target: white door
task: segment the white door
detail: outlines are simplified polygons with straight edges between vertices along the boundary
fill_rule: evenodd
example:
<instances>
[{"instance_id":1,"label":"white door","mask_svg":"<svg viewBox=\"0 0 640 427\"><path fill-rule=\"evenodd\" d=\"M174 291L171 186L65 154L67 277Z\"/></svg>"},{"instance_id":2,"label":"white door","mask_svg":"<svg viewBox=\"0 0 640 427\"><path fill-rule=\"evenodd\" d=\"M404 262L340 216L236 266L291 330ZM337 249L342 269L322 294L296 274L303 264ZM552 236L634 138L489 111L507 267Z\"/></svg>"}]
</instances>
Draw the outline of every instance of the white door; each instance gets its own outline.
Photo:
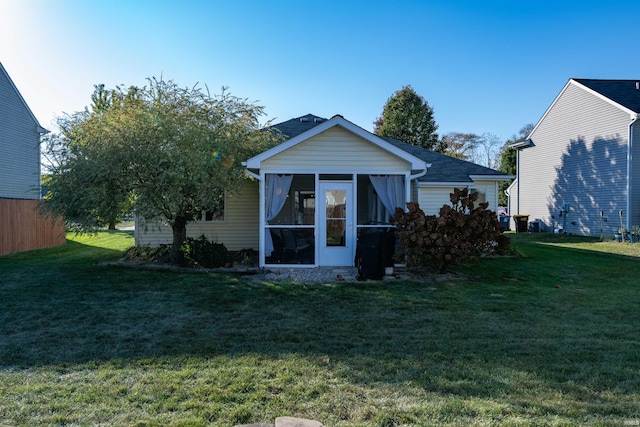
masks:
<instances>
[{"instance_id":1,"label":"white door","mask_svg":"<svg viewBox=\"0 0 640 427\"><path fill-rule=\"evenodd\" d=\"M337 182L327 181L319 183L319 200L318 249L318 265L325 266L350 266L354 265L355 246L356 242L353 221L353 186L352 182Z\"/></svg>"}]
</instances>

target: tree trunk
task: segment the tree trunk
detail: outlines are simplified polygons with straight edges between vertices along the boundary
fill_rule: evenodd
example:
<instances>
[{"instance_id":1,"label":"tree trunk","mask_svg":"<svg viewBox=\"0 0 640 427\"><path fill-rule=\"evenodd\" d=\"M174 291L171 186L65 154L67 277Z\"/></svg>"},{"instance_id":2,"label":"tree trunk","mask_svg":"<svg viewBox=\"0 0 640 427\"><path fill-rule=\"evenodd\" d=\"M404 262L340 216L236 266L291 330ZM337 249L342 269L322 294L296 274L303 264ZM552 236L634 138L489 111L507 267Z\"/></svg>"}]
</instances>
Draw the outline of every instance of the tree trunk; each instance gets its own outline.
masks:
<instances>
[{"instance_id":1,"label":"tree trunk","mask_svg":"<svg viewBox=\"0 0 640 427\"><path fill-rule=\"evenodd\" d=\"M182 246L186 239L186 225L187 221L185 217L179 216L174 221L172 225L173 239L171 251L171 258L170 262L175 265L184 266L185 262L184 254L182 250Z\"/></svg>"},{"instance_id":2,"label":"tree trunk","mask_svg":"<svg viewBox=\"0 0 640 427\"><path fill-rule=\"evenodd\" d=\"M110 220L108 226L108 230L116 230L116 226L115 219L111 219L113 220Z\"/></svg>"}]
</instances>

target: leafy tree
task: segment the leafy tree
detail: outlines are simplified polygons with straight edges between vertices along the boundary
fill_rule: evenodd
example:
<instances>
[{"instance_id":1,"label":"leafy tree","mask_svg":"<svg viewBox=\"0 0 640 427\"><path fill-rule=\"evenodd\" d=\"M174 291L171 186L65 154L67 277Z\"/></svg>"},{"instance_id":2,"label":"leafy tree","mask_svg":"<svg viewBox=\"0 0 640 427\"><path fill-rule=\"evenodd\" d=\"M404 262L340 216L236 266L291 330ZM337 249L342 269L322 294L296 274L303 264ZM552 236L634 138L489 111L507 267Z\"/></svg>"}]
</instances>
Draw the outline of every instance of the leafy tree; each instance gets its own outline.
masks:
<instances>
[{"instance_id":1,"label":"leafy tree","mask_svg":"<svg viewBox=\"0 0 640 427\"><path fill-rule=\"evenodd\" d=\"M498 155L497 151L500 141L498 137L490 133L485 133L481 135L473 133L450 132L441 137L440 144L443 153L453 157L469 161L489 167L495 168L497 163Z\"/></svg>"},{"instance_id":2,"label":"leafy tree","mask_svg":"<svg viewBox=\"0 0 640 427\"><path fill-rule=\"evenodd\" d=\"M438 127L434 119L433 109L422 96L418 95L411 86L403 86L401 90L396 91L386 102L383 108L382 114L374 123L374 132L378 135L393 138L406 143L428 149L437 149L439 140L436 131Z\"/></svg>"},{"instance_id":3,"label":"leafy tree","mask_svg":"<svg viewBox=\"0 0 640 427\"><path fill-rule=\"evenodd\" d=\"M474 152L479 143L481 138L479 135L472 133L451 132L442 136L440 143L442 146L445 154L460 159L472 161L474 160Z\"/></svg>"},{"instance_id":4,"label":"leafy tree","mask_svg":"<svg viewBox=\"0 0 640 427\"><path fill-rule=\"evenodd\" d=\"M97 86L93 98L93 109L69 117L62 129L62 134L51 152L57 160L52 176L59 181L58 187L50 187L46 206L53 212L61 211L84 229L101 224L100 218L110 210L102 206L111 195L123 196L134 202L136 214L146 220L158 220L170 226L173 233L171 262L180 264L185 260L182 249L185 241L187 223L199 218L203 211L215 211L221 208L224 195L238 192L245 178L242 161L276 144L279 138L258 123L264 108L242 99L231 96L224 87L220 95L213 96L197 87L181 88L172 81L149 79L147 87L124 90L120 87L106 92L103 86ZM122 211L122 206L110 206L113 212Z\"/></svg>"},{"instance_id":5,"label":"leafy tree","mask_svg":"<svg viewBox=\"0 0 640 427\"><path fill-rule=\"evenodd\" d=\"M154 79L140 92L146 107L131 119L134 135L131 145L133 168L135 174L134 187L137 214L145 218L165 221L173 230L172 262L182 263L181 247L186 239L186 224L196 219L205 211L219 211L225 194L232 194L239 191L245 178L245 169L240 162L278 143L276 135L261 127L258 119L263 113L263 107L229 95L224 88L220 96L212 97L197 88L183 90L174 83Z\"/></svg>"},{"instance_id":6,"label":"leafy tree","mask_svg":"<svg viewBox=\"0 0 640 427\"><path fill-rule=\"evenodd\" d=\"M499 155L500 163L499 170L510 175L517 175L517 152L515 149L508 147L512 144L519 142L524 141L534 128L534 124L527 124L519 130L518 135L514 135L503 144ZM500 186L499 193L499 204L504 206L508 204L508 198L504 192L511 184L513 180L504 183Z\"/></svg>"},{"instance_id":7,"label":"leafy tree","mask_svg":"<svg viewBox=\"0 0 640 427\"><path fill-rule=\"evenodd\" d=\"M49 171L44 207L47 211L64 217L68 228L80 232L104 226L113 229L123 214L132 210L131 181L128 175L128 165L126 156L121 155L121 142L115 130L114 116L116 112L125 108L126 98L130 101L136 97L133 90L126 94L105 90L103 85L95 86L91 107L72 115L67 115L58 119L59 133L48 134L44 139L45 147L46 167Z\"/></svg>"}]
</instances>

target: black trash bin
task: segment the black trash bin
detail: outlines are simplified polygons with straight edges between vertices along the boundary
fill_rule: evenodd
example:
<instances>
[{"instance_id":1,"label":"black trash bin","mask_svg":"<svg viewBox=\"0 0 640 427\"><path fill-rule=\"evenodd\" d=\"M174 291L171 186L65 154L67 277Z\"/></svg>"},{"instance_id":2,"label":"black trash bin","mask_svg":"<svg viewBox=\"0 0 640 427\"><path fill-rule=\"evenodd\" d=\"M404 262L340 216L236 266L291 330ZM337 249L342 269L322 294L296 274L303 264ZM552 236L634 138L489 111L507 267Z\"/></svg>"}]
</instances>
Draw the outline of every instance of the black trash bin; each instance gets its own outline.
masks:
<instances>
[{"instance_id":1,"label":"black trash bin","mask_svg":"<svg viewBox=\"0 0 640 427\"><path fill-rule=\"evenodd\" d=\"M502 230L507 231L511 230L510 229L510 224L511 216L506 215L502 215L498 218L500 218L501 226Z\"/></svg>"},{"instance_id":2,"label":"black trash bin","mask_svg":"<svg viewBox=\"0 0 640 427\"><path fill-rule=\"evenodd\" d=\"M529 232L538 233L541 231L540 228L540 222L538 221L533 221L529 223Z\"/></svg>"},{"instance_id":3,"label":"black trash bin","mask_svg":"<svg viewBox=\"0 0 640 427\"><path fill-rule=\"evenodd\" d=\"M513 215L516 231L517 233L524 232L528 232L528 223L529 215Z\"/></svg>"},{"instance_id":4,"label":"black trash bin","mask_svg":"<svg viewBox=\"0 0 640 427\"><path fill-rule=\"evenodd\" d=\"M355 263L358 268L358 280L365 280L369 279L376 280L380 280L384 275L385 267L393 266L393 257L395 249L395 229L383 230L385 229L374 229L362 232L359 236L356 248Z\"/></svg>"}]
</instances>

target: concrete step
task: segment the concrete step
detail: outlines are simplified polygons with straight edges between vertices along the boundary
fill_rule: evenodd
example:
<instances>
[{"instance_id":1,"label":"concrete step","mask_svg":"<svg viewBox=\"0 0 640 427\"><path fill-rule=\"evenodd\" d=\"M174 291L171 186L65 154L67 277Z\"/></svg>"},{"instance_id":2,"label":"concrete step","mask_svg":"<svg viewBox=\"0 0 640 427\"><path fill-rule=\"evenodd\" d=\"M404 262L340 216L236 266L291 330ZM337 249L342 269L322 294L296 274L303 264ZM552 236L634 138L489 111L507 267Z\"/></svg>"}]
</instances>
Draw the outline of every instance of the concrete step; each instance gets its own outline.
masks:
<instances>
[{"instance_id":1,"label":"concrete step","mask_svg":"<svg viewBox=\"0 0 640 427\"><path fill-rule=\"evenodd\" d=\"M290 417L278 417L275 421L275 427L323 427L323 424L317 421L305 419Z\"/></svg>"},{"instance_id":2,"label":"concrete step","mask_svg":"<svg viewBox=\"0 0 640 427\"><path fill-rule=\"evenodd\" d=\"M279 417L275 419L275 424L268 424L262 423L252 424L238 425L234 427L324 427L324 425L317 421L292 417Z\"/></svg>"}]
</instances>

